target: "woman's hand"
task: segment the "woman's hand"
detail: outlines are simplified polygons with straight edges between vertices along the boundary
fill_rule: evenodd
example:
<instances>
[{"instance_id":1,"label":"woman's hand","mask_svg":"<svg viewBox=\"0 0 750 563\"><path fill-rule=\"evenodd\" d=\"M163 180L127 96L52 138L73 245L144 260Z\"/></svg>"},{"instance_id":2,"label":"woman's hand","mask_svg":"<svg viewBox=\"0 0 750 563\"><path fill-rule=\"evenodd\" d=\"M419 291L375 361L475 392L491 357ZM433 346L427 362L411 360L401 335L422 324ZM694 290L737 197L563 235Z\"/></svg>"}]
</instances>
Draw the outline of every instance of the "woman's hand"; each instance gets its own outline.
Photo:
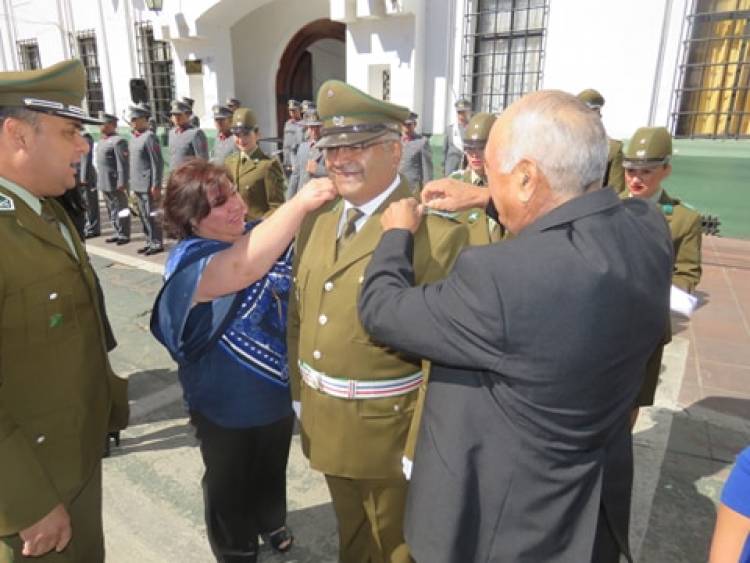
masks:
<instances>
[{"instance_id":1,"label":"woman's hand","mask_svg":"<svg viewBox=\"0 0 750 563\"><path fill-rule=\"evenodd\" d=\"M291 200L301 206L306 214L318 208L326 202L332 200L339 194L330 179L326 178L318 178L311 180L303 186L299 192Z\"/></svg>"},{"instance_id":2,"label":"woman's hand","mask_svg":"<svg viewBox=\"0 0 750 563\"><path fill-rule=\"evenodd\" d=\"M381 224L384 231L392 229L406 229L415 234L421 223L422 217L422 209L416 199L412 198L407 198L390 204L381 217Z\"/></svg>"}]
</instances>

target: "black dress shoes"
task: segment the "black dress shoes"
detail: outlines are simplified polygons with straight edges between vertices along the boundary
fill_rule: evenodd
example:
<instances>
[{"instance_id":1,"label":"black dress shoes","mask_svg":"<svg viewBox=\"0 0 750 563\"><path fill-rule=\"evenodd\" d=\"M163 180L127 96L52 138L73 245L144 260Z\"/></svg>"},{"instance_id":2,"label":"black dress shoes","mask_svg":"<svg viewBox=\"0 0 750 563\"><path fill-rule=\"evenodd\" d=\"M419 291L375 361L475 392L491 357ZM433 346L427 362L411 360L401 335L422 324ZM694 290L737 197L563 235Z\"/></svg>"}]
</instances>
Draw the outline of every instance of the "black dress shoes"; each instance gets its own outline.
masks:
<instances>
[{"instance_id":1,"label":"black dress shoes","mask_svg":"<svg viewBox=\"0 0 750 563\"><path fill-rule=\"evenodd\" d=\"M145 253L146 256L149 256L157 254L163 252L164 250L163 246L158 246L160 247L151 247L146 250Z\"/></svg>"},{"instance_id":2,"label":"black dress shoes","mask_svg":"<svg viewBox=\"0 0 750 563\"><path fill-rule=\"evenodd\" d=\"M112 236L105 239L106 244L107 243L115 243L119 241L120 240L118 236Z\"/></svg>"},{"instance_id":3,"label":"black dress shoes","mask_svg":"<svg viewBox=\"0 0 750 563\"><path fill-rule=\"evenodd\" d=\"M130 242L130 238L120 238L116 240L116 243L118 246L127 244Z\"/></svg>"},{"instance_id":4,"label":"black dress shoes","mask_svg":"<svg viewBox=\"0 0 750 563\"><path fill-rule=\"evenodd\" d=\"M143 254L147 253L150 248L148 245L145 246L136 250L138 254Z\"/></svg>"}]
</instances>

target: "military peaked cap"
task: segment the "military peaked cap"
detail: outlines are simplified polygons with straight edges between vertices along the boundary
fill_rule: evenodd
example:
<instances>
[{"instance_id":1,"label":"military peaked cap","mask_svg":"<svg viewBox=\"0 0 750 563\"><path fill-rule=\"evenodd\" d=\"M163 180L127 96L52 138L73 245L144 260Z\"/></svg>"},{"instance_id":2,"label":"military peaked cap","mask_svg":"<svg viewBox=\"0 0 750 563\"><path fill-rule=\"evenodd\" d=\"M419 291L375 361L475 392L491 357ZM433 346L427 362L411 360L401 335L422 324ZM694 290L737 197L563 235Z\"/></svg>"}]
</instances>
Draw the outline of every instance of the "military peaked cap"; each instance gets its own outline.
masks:
<instances>
[{"instance_id":1,"label":"military peaked cap","mask_svg":"<svg viewBox=\"0 0 750 563\"><path fill-rule=\"evenodd\" d=\"M180 101L186 104L192 109L194 105L195 100L189 97L185 96L184 96L180 98Z\"/></svg>"},{"instance_id":2,"label":"military peaked cap","mask_svg":"<svg viewBox=\"0 0 750 563\"><path fill-rule=\"evenodd\" d=\"M70 59L43 69L15 72L0 72L0 106L17 107L92 124L100 124L99 120L86 115L80 106L85 93L86 81L84 67L79 59Z\"/></svg>"},{"instance_id":3,"label":"military peaked cap","mask_svg":"<svg viewBox=\"0 0 750 563\"><path fill-rule=\"evenodd\" d=\"M127 110L128 116L130 120L143 117L143 118L147 118L151 116L150 108L147 104L143 103L133 105L129 105Z\"/></svg>"},{"instance_id":4,"label":"military peaked cap","mask_svg":"<svg viewBox=\"0 0 750 563\"><path fill-rule=\"evenodd\" d=\"M474 115L469 122L464 132L463 141L464 145L464 149L468 150L475 149L482 149L486 146L492 126L496 120L496 115L489 113L481 112Z\"/></svg>"},{"instance_id":5,"label":"military peaked cap","mask_svg":"<svg viewBox=\"0 0 750 563\"><path fill-rule=\"evenodd\" d=\"M186 114L191 113L191 109L189 105L183 101L177 100L172 100L171 105L170 114L174 115L175 114Z\"/></svg>"},{"instance_id":6,"label":"military peaked cap","mask_svg":"<svg viewBox=\"0 0 750 563\"><path fill-rule=\"evenodd\" d=\"M233 117L233 112L230 108L225 106L215 105L212 109L214 119L229 119Z\"/></svg>"},{"instance_id":7,"label":"military peaked cap","mask_svg":"<svg viewBox=\"0 0 750 563\"><path fill-rule=\"evenodd\" d=\"M650 168L659 166L668 163L672 154L672 138L666 128L662 127L641 127L635 133L623 153L623 166L626 168Z\"/></svg>"},{"instance_id":8,"label":"military peaked cap","mask_svg":"<svg viewBox=\"0 0 750 563\"><path fill-rule=\"evenodd\" d=\"M456 111L459 112L467 111L471 111L471 103L467 100L462 98L456 101L454 106Z\"/></svg>"},{"instance_id":9,"label":"military peaked cap","mask_svg":"<svg viewBox=\"0 0 750 563\"><path fill-rule=\"evenodd\" d=\"M391 132L400 134L400 126L409 117L408 108L377 99L343 82L336 80L329 80L322 84L319 90L317 101L318 112L323 123L322 136L316 145L321 148L329 148L355 145L375 139Z\"/></svg>"},{"instance_id":10,"label":"military peaked cap","mask_svg":"<svg viewBox=\"0 0 750 563\"><path fill-rule=\"evenodd\" d=\"M98 111L98 118L99 122L104 123L116 123L119 121L117 116L112 114L107 113L103 111Z\"/></svg>"},{"instance_id":11,"label":"military peaked cap","mask_svg":"<svg viewBox=\"0 0 750 563\"><path fill-rule=\"evenodd\" d=\"M253 110L246 108L238 108L233 113L231 126L233 131L236 129L241 130L253 130L257 128L257 120Z\"/></svg>"},{"instance_id":12,"label":"military peaked cap","mask_svg":"<svg viewBox=\"0 0 750 563\"><path fill-rule=\"evenodd\" d=\"M405 125L406 124L414 124L418 121L418 116L419 115L414 112L410 112L409 116L404 120Z\"/></svg>"},{"instance_id":13,"label":"military peaked cap","mask_svg":"<svg viewBox=\"0 0 750 563\"><path fill-rule=\"evenodd\" d=\"M604 97L597 90L593 89L586 89L581 92L577 95L578 99L585 103L590 109L598 109L602 107L605 103Z\"/></svg>"},{"instance_id":14,"label":"military peaked cap","mask_svg":"<svg viewBox=\"0 0 750 563\"><path fill-rule=\"evenodd\" d=\"M238 107L241 105L241 101L237 98L233 97L228 97L225 102L225 106L233 106L233 105Z\"/></svg>"},{"instance_id":15,"label":"military peaked cap","mask_svg":"<svg viewBox=\"0 0 750 563\"><path fill-rule=\"evenodd\" d=\"M303 100L300 105L303 114L316 107L314 102L310 100Z\"/></svg>"},{"instance_id":16,"label":"military peaked cap","mask_svg":"<svg viewBox=\"0 0 750 563\"><path fill-rule=\"evenodd\" d=\"M301 105L299 101L295 99L289 99L288 102L288 108L289 110L300 109Z\"/></svg>"},{"instance_id":17,"label":"military peaked cap","mask_svg":"<svg viewBox=\"0 0 750 563\"><path fill-rule=\"evenodd\" d=\"M322 122L320 119L316 110L312 109L304 113L303 120L299 123L306 127L322 126Z\"/></svg>"}]
</instances>

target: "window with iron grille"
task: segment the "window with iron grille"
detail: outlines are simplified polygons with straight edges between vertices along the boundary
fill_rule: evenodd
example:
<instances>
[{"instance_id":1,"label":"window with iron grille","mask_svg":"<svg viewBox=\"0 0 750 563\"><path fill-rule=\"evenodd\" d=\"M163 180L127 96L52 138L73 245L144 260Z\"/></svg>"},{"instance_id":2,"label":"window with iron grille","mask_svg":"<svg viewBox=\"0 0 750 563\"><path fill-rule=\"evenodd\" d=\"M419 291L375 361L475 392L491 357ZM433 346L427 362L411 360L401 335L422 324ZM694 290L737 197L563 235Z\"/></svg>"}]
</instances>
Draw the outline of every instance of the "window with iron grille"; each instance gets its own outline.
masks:
<instances>
[{"instance_id":1,"label":"window with iron grille","mask_svg":"<svg viewBox=\"0 0 750 563\"><path fill-rule=\"evenodd\" d=\"M461 96L471 100L474 111L498 112L528 92L537 90L541 84L547 18L549 9L549 0L466 0L464 20L464 38L462 52L462 69Z\"/></svg>"},{"instance_id":2,"label":"window with iron grille","mask_svg":"<svg viewBox=\"0 0 750 563\"><path fill-rule=\"evenodd\" d=\"M86 30L77 33L76 38L78 56L82 61L85 69L86 79L86 104L89 114L95 115L98 111L105 111L104 102L103 89L99 64L98 59L96 38L94 30Z\"/></svg>"},{"instance_id":3,"label":"window with iron grille","mask_svg":"<svg viewBox=\"0 0 750 563\"><path fill-rule=\"evenodd\" d=\"M40 56L38 43L36 39L30 39L26 40L21 40L17 41L18 52L19 56L19 62L21 70L33 70L41 68Z\"/></svg>"},{"instance_id":4,"label":"window with iron grille","mask_svg":"<svg viewBox=\"0 0 750 563\"><path fill-rule=\"evenodd\" d=\"M690 11L684 21L681 60L676 70L674 95L672 100L671 127L676 137L750 138L750 41L750 0L694 0L686 6Z\"/></svg>"},{"instance_id":5,"label":"window with iron grille","mask_svg":"<svg viewBox=\"0 0 750 563\"><path fill-rule=\"evenodd\" d=\"M139 69L140 77L145 80L148 92L149 103L158 124L165 124L169 122L170 103L174 96L174 72L170 46L168 42L154 39L153 29L150 22L137 22L135 26Z\"/></svg>"}]
</instances>

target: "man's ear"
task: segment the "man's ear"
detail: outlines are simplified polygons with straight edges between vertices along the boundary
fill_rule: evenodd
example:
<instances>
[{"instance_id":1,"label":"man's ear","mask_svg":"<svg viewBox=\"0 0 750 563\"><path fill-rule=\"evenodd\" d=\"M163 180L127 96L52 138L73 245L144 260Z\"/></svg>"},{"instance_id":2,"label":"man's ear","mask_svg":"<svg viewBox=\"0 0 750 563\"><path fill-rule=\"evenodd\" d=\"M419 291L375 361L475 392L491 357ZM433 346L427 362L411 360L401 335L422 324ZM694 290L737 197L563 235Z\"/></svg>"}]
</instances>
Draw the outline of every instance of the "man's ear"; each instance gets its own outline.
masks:
<instances>
[{"instance_id":1,"label":"man's ear","mask_svg":"<svg viewBox=\"0 0 750 563\"><path fill-rule=\"evenodd\" d=\"M527 204L531 199L538 185L540 171L535 162L525 159L521 159L512 170L513 180L516 185L516 193L519 201L523 204Z\"/></svg>"},{"instance_id":2,"label":"man's ear","mask_svg":"<svg viewBox=\"0 0 750 563\"><path fill-rule=\"evenodd\" d=\"M22 120L11 117L4 120L2 128L2 134L8 138L15 149L27 149L29 139L32 132L32 128L29 124Z\"/></svg>"}]
</instances>

